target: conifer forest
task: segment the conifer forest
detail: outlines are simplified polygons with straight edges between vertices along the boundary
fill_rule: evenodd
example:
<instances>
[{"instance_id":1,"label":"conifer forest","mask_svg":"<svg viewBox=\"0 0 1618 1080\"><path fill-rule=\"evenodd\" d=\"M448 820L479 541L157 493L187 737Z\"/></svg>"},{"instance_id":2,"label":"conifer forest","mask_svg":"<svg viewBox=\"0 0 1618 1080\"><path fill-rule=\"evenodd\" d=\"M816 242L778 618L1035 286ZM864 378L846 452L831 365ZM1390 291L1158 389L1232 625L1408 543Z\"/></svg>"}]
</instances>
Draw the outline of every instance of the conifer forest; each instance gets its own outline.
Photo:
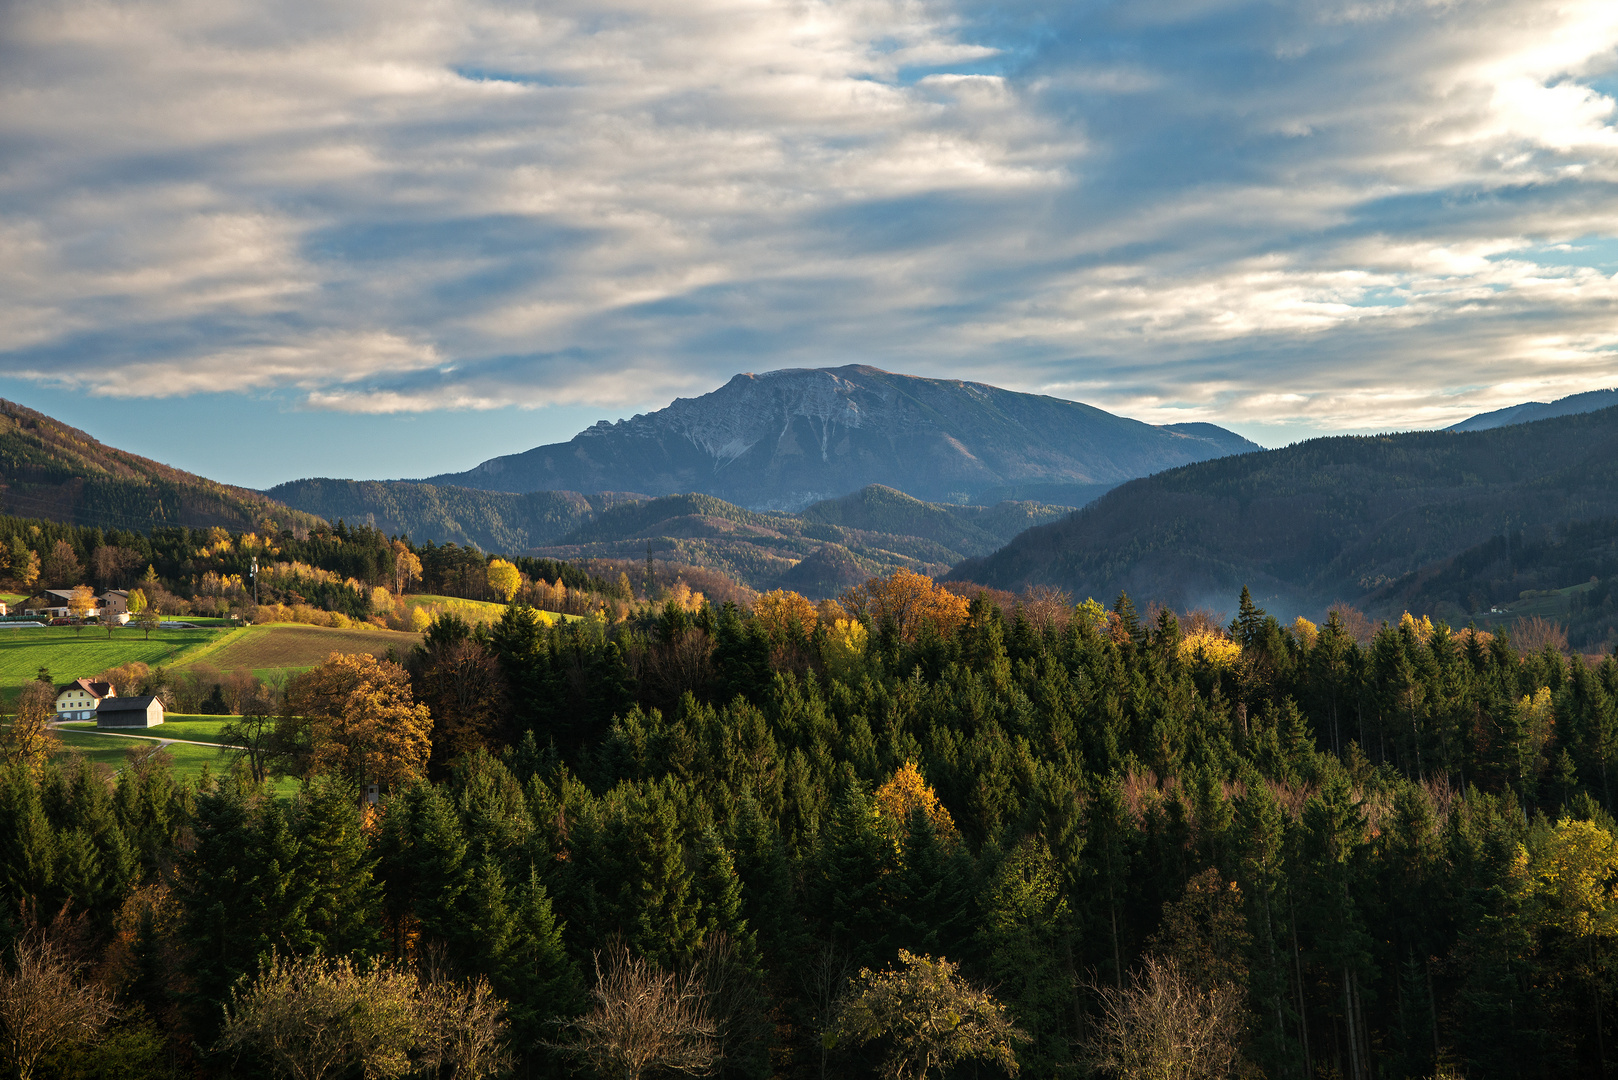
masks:
<instances>
[{"instance_id":1,"label":"conifer forest","mask_svg":"<svg viewBox=\"0 0 1618 1080\"><path fill-rule=\"evenodd\" d=\"M818 605L792 593L766 593L748 608L687 595L644 602L622 617L549 622L519 603L487 627L441 615L400 663L343 655L262 691L233 723L231 745L201 782L176 781L157 756L108 775L70 757L29 757L13 735L0 788L0 870L8 960L0 1007L9 1065L19 1077L721 1076L728 1080L986 1077L1598 1077L1616 1063L1618 660L1515 648L1509 636L1418 621L1277 620L1243 594L1235 618L1030 594L1019 600L900 572Z\"/></svg>"}]
</instances>

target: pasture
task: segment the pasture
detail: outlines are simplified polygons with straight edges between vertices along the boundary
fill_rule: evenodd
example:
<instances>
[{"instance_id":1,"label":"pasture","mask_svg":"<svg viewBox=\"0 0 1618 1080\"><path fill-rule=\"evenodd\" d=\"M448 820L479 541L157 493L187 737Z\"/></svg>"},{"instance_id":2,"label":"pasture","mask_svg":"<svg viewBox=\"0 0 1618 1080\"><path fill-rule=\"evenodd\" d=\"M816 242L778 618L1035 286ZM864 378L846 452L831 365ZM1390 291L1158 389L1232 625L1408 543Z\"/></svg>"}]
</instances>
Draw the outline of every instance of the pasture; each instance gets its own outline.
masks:
<instances>
[{"instance_id":1,"label":"pasture","mask_svg":"<svg viewBox=\"0 0 1618 1080\"><path fill-rule=\"evenodd\" d=\"M230 756L221 748L170 743L159 747L159 738L182 738L200 741L217 742L217 731L229 718L186 717L175 725L186 730L170 732L167 724L135 737L94 732L93 725L64 725L56 730L63 749L55 756L60 759L77 754L117 772L129 764L131 750L137 751L143 757L161 749L176 780L195 785L206 776L216 776L230 768ZM278 798L288 798L296 794L300 783L295 778L270 779L268 787ZM210 733L204 727L212 725L212 738L203 738Z\"/></svg>"},{"instance_id":2,"label":"pasture","mask_svg":"<svg viewBox=\"0 0 1618 1080\"><path fill-rule=\"evenodd\" d=\"M29 629L0 629L0 695L10 701L44 666L58 685L76 678L92 676L111 667L135 660L152 667L171 666L205 652L231 632L202 629L152 631L149 641L144 631L121 628L109 635L98 627L49 627Z\"/></svg>"}]
</instances>

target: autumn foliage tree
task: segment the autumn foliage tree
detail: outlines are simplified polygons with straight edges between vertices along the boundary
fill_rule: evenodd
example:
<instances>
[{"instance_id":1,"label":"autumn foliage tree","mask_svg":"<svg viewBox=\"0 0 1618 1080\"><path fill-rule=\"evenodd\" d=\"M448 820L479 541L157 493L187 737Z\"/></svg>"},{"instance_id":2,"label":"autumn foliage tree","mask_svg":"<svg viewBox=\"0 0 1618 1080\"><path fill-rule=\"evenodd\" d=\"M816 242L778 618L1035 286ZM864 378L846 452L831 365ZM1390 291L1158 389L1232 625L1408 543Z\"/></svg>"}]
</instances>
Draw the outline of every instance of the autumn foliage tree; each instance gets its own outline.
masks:
<instances>
[{"instance_id":1,"label":"autumn foliage tree","mask_svg":"<svg viewBox=\"0 0 1618 1080\"><path fill-rule=\"evenodd\" d=\"M55 713L55 693L53 685L33 680L26 684L20 694L10 724L0 731L0 761L8 765L20 765L36 773L58 746L59 740L49 725Z\"/></svg>"},{"instance_id":2,"label":"autumn foliage tree","mask_svg":"<svg viewBox=\"0 0 1618 1080\"><path fill-rule=\"evenodd\" d=\"M504 603L509 602L521 586L521 575L516 566L506 560L497 558L490 562L487 569L487 581L490 589L498 600Z\"/></svg>"},{"instance_id":3,"label":"autumn foliage tree","mask_svg":"<svg viewBox=\"0 0 1618 1080\"><path fill-rule=\"evenodd\" d=\"M760 595L752 606L754 616L771 641L779 643L787 638L795 624L803 633L810 633L819 621L817 606L801 594L788 590L774 590Z\"/></svg>"},{"instance_id":4,"label":"autumn foliage tree","mask_svg":"<svg viewBox=\"0 0 1618 1080\"><path fill-rule=\"evenodd\" d=\"M953 841L957 835L956 823L921 774L914 762L907 761L894 775L875 792L874 801L878 816L887 830L896 834L902 833L913 814L919 812L926 816L937 836L946 842Z\"/></svg>"},{"instance_id":5,"label":"autumn foliage tree","mask_svg":"<svg viewBox=\"0 0 1618 1080\"><path fill-rule=\"evenodd\" d=\"M363 789L369 782L389 785L422 776L430 751L431 718L427 707L415 701L406 672L399 665L364 654L332 653L324 663L293 679L287 687L283 716L308 732L308 772L335 772Z\"/></svg>"},{"instance_id":6,"label":"autumn foliage tree","mask_svg":"<svg viewBox=\"0 0 1618 1080\"><path fill-rule=\"evenodd\" d=\"M852 617L869 620L874 628L892 622L902 642L909 643L916 641L924 625L931 623L940 634L947 636L967 620L969 600L935 585L931 579L902 568L886 578L877 578L850 589L840 598L841 605Z\"/></svg>"},{"instance_id":7,"label":"autumn foliage tree","mask_svg":"<svg viewBox=\"0 0 1618 1080\"><path fill-rule=\"evenodd\" d=\"M882 1042L885 1050L880 1071L885 1080L926 1080L930 1076L943 1076L962 1061L987 1062L1014 1076L1019 1069L1013 1044L1026 1040L1026 1035L1013 1024L1004 1007L989 992L973 987L960 977L957 963L915 955L901 948L896 967L879 972L862 970L834 1025L831 1038L860 1044Z\"/></svg>"}]
</instances>

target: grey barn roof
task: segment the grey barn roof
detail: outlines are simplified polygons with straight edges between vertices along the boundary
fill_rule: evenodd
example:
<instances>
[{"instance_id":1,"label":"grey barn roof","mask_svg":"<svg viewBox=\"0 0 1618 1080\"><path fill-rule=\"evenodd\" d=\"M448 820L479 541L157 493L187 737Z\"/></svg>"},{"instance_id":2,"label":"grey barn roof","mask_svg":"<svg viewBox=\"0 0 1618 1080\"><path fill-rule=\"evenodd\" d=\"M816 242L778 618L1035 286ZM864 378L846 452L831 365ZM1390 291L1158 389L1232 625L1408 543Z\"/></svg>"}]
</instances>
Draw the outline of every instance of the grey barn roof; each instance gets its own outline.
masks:
<instances>
[{"instance_id":1,"label":"grey barn roof","mask_svg":"<svg viewBox=\"0 0 1618 1080\"><path fill-rule=\"evenodd\" d=\"M100 713L123 711L144 711L156 698L149 695L147 696L107 698L103 699L98 709Z\"/></svg>"}]
</instances>

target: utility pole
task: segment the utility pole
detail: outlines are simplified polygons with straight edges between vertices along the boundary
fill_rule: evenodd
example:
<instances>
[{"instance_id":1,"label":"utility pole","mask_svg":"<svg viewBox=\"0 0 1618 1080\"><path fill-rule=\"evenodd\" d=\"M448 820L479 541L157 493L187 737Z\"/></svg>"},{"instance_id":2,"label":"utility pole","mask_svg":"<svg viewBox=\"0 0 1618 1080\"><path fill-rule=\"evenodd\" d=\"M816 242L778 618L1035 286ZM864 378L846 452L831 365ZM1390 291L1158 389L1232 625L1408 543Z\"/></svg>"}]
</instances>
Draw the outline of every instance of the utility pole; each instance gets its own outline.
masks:
<instances>
[{"instance_id":1,"label":"utility pole","mask_svg":"<svg viewBox=\"0 0 1618 1080\"><path fill-rule=\"evenodd\" d=\"M251 574L253 585L253 590L255 608L258 603L257 573L258 573L258 559L256 555L252 557L251 566Z\"/></svg>"}]
</instances>

